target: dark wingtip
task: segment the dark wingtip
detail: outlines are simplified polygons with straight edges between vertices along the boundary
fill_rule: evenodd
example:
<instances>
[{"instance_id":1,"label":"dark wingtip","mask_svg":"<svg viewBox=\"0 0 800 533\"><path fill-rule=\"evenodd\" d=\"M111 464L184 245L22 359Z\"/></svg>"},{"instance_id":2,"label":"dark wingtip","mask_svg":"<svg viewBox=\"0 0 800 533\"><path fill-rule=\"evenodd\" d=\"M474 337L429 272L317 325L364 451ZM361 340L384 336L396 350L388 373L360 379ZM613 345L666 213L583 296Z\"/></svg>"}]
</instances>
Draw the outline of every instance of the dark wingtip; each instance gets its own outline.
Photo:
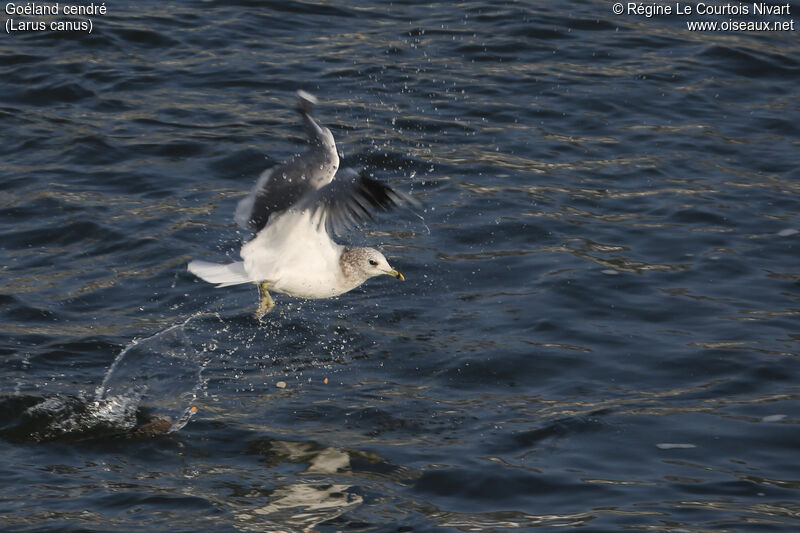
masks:
<instances>
[{"instance_id":1,"label":"dark wingtip","mask_svg":"<svg viewBox=\"0 0 800 533\"><path fill-rule=\"evenodd\" d=\"M405 201L406 196L396 191L389 186L375 179L362 174L360 178L362 192L371 205L384 211L398 206Z\"/></svg>"},{"instance_id":2,"label":"dark wingtip","mask_svg":"<svg viewBox=\"0 0 800 533\"><path fill-rule=\"evenodd\" d=\"M343 168L337 173L338 179L332 186L334 190L330 194L322 196L316 205L315 209L326 209L327 213L325 226L331 233L335 233L358 226L363 223L374 219L373 213L377 211L386 211L405 204L420 205L417 200L372 177L365 171L360 171L350 168Z\"/></svg>"}]
</instances>

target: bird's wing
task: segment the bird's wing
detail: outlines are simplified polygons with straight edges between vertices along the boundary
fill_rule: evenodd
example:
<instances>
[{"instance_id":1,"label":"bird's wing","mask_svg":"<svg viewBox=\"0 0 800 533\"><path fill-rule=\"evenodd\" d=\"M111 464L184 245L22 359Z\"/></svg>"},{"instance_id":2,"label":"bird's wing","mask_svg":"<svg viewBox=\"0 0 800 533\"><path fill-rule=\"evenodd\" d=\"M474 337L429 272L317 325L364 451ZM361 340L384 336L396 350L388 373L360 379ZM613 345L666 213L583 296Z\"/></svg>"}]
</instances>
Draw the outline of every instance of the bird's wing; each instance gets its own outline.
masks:
<instances>
[{"instance_id":1,"label":"bird's wing","mask_svg":"<svg viewBox=\"0 0 800 533\"><path fill-rule=\"evenodd\" d=\"M299 210L307 210L312 213L314 221L325 226L329 232L339 233L351 227L372 219L372 211L385 211L399 205L405 204L418 205L417 201L402 192L396 191L387 185L358 172L351 168L345 168L338 172L330 183L304 196L294 207Z\"/></svg>"},{"instance_id":2,"label":"bird's wing","mask_svg":"<svg viewBox=\"0 0 800 533\"><path fill-rule=\"evenodd\" d=\"M298 110L303 117L308 135L309 147L305 152L294 157L288 161L264 171L248 195L239 202L236 209L235 218L238 225L245 229L250 229L257 232L264 228L273 214L281 212L293 206L306 195L326 185L334 178L339 162L334 139L329 129L318 125L311 115L316 98L303 91L298 91Z\"/></svg>"},{"instance_id":3,"label":"bird's wing","mask_svg":"<svg viewBox=\"0 0 800 533\"><path fill-rule=\"evenodd\" d=\"M240 227L258 232L266 226L271 216L284 211L296 204L302 198L315 190L314 184L309 181L302 172L298 172L291 162L265 170L248 195L239 202L236 209L235 220Z\"/></svg>"}]
</instances>

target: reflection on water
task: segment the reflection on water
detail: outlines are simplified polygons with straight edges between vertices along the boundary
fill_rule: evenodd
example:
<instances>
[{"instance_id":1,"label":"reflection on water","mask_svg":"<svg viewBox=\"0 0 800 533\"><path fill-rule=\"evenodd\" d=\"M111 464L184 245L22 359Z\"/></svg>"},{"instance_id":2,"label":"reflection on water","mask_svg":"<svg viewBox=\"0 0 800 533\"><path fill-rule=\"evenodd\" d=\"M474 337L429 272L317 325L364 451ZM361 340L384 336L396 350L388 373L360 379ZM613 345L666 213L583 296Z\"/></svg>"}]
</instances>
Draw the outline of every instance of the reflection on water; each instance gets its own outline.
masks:
<instances>
[{"instance_id":1,"label":"reflection on water","mask_svg":"<svg viewBox=\"0 0 800 533\"><path fill-rule=\"evenodd\" d=\"M320 524L334 519L359 507L364 500L358 485L376 477L408 485L419 475L404 468L393 465L374 453L357 450L323 446L315 442L304 442L271 440L251 442L249 447L251 452L263 456L263 461L271 468L278 469L285 463L306 465L299 475L308 478L301 482L277 486L266 491L266 503L260 506L255 499L251 498L246 509L236 508L237 528L248 531L311 531Z\"/></svg>"},{"instance_id":2,"label":"reflection on water","mask_svg":"<svg viewBox=\"0 0 800 533\"><path fill-rule=\"evenodd\" d=\"M262 531L267 530L279 532L310 531L320 523L335 519L349 510L362 504L364 499L359 495L347 492L350 485L326 484L296 484L281 486L269 492L269 504L236 514L237 528L247 531Z\"/></svg>"},{"instance_id":3,"label":"reflection on water","mask_svg":"<svg viewBox=\"0 0 800 533\"><path fill-rule=\"evenodd\" d=\"M440 526L456 528L461 531L472 531L514 529L541 527L573 527L584 526L591 523L600 513L590 512L558 515L552 514L534 515L517 511L505 511L477 513L443 511L434 507L422 504L417 509ZM641 511L634 514L656 514Z\"/></svg>"}]
</instances>

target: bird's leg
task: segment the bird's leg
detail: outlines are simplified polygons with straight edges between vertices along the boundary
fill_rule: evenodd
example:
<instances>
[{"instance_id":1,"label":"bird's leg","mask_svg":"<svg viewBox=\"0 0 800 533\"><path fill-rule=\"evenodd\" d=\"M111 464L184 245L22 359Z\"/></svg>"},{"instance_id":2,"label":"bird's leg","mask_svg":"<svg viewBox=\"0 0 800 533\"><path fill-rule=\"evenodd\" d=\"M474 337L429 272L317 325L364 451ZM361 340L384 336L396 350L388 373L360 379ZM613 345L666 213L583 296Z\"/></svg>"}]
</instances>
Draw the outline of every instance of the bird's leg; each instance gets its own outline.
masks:
<instances>
[{"instance_id":1,"label":"bird's leg","mask_svg":"<svg viewBox=\"0 0 800 533\"><path fill-rule=\"evenodd\" d=\"M271 311L275 305L268 291L269 285L265 280L257 284L259 295L259 306L255 315L257 319L261 319L265 315Z\"/></svg>"}]
</instances>

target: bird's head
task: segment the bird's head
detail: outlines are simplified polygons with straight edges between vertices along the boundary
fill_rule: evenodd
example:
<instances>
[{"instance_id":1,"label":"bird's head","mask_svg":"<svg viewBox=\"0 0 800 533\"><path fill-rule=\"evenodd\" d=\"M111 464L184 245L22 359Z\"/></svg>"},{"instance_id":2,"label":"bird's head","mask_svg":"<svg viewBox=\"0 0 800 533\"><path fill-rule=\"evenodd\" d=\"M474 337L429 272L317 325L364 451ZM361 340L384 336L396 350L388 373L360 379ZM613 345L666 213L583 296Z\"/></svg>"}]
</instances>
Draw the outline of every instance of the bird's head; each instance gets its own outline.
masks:
<instances>
[{"instance_id":1,"label":"bird's head","mask_svg":"<svg viewBox=\"0 0 800 533\"><path fill-rule=\"evenodd\" d=\"M400 280L405 280L404 276L399 272L391 267L384 255L379 251L373 248L349 247L344 250L341 259L341 265L346 277L354 281L359 285L371 277L382 275L388 275Z\"/></svg>"},{"instance_id":2,"label":"bird's head","mask_svg":"<svg viewBox=\"0 0 800 533\"><path fill-rule=\"evenodd\" d=\"M372 277L380 275L389 275L402 281L405 279L401 273L391 267L383 254L377 250L368 248L365 251L364 263L362 264L363 270L369 277Z\"/></svg>"}]
</instances>

